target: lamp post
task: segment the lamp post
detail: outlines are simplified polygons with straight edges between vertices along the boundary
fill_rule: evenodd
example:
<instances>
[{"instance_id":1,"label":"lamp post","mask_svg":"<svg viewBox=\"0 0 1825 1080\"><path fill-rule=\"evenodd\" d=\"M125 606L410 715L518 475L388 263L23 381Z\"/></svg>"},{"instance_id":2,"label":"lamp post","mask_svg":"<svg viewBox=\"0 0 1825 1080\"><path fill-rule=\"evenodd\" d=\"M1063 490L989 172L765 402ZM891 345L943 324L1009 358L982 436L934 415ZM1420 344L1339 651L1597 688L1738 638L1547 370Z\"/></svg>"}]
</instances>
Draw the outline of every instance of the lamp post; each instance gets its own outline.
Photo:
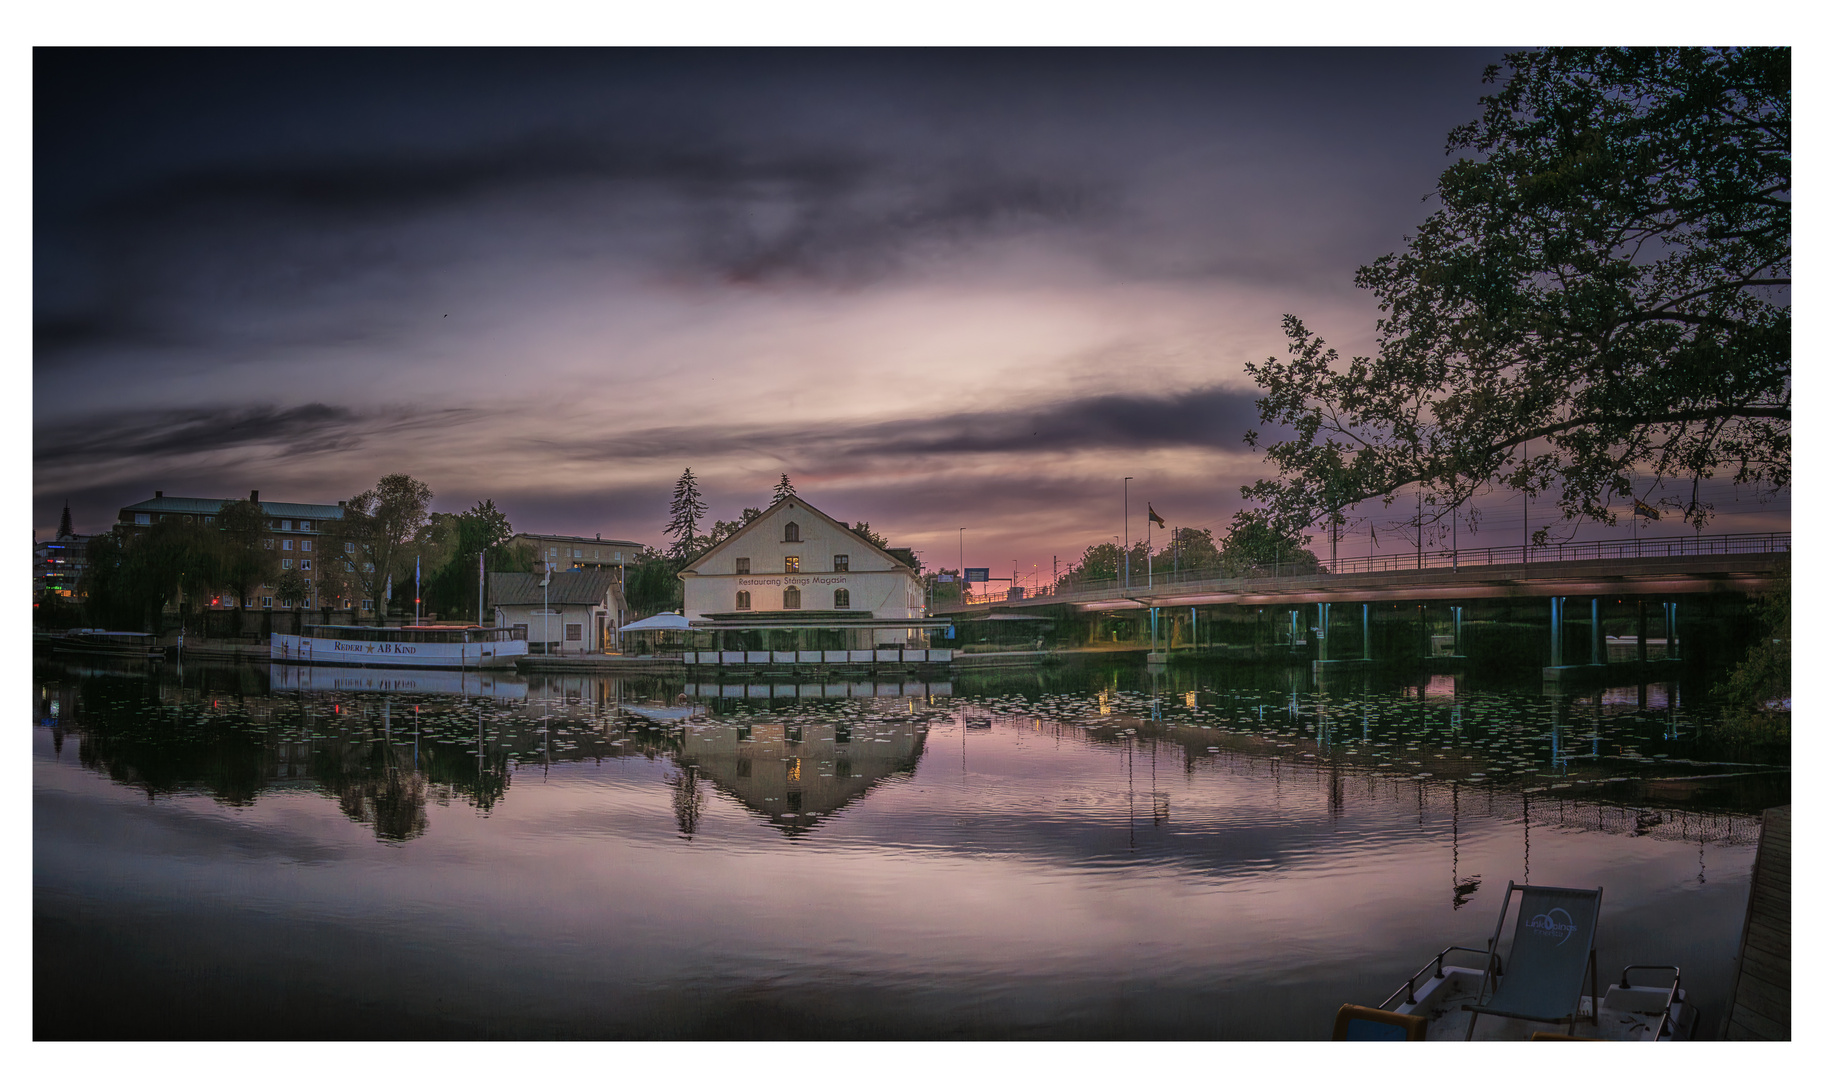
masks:
<instances>
[{"instance_id":1,"label":"lamp post","mask_svg":"<svg viewBox=\"0 0 1825 1080\"><path fill-rule=\"evenodd\" d=\"M1128 483L1133 477L1123 477L1124 522L1123 545L1123 585L1124 591L1131 589L1131 581L1129 547Z\"/></svg>"}]
</instances>

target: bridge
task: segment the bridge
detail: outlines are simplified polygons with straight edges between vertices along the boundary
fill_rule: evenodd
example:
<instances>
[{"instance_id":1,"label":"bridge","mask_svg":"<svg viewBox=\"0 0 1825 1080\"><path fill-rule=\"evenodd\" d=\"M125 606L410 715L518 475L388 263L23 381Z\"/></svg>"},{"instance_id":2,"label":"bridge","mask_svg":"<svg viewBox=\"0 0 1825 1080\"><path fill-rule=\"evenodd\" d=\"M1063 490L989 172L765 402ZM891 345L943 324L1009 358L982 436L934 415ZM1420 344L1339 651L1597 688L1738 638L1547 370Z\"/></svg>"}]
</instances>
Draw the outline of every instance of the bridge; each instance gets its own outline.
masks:
<instances>
[{"instance_id":1,"label":"bridge","mask_svg":"<svg viewBox=\"0 0 1825 1080\"><path fill-rule=\"evenodd\" d=\"M1611 540L1555 545L1424 551L1403 555L1355 557L1296 574L1262 566L1250 575L1214 577L1207 574L1155 572L1149 585L1144 566L1127 588L1115 580L1031 590L1011 598L1006 591L970 597L966 602L934 605L932 613L964 615L1067 605L1080 612L1112 611L1222 605L1250 606L1315 603L1422 602L1500 598L1653 595L1759 591L1790 561L1791 532L1638 540Z\"/></svg>"},{"instance_id":2,"label":"bridge","mask_svg":"<svg viewBox=\"0 0 1825 1080\"><path fill-rule=\"evenodd\" d=\"M1096 640L1096 622L1145 614L1149 659L1166 659L1185 642L1190 653L1217 652L1227 655L1311 657L1319 664L1362 664L1382 655L1393 626L1371 635L1372 612L1389 605L1417 630L1419 653L1438 659L1464 659L1465 605L1514 609L1511 602L1544 599L1538 616L1522 618L1544 632L1537 645L1548 680L1585 676L1620 662L1639 664L1682 659L1686 655L1679 617L1682 598L1712 594L1751 594L1767 588L1790 562L1791 533L1783 532L1418 552L1399 556L1357 557L1295 573L1264 566L1245 576L1155 573L1149 585L1143 568L1129 587L1108 580L1010 595L1011 590L934 607L934 613L956 616L965 625L977 621L1055 619L1062 614L1092 617L1091 640ZM1233 625L1238 613L1254 607L1254 629ZM1633 625L1630 636L1611 636L1605 622ZM1589 662L1578 661L1583 648L1572 639L1589 635ZM1528 650L1536 646L1511 639L1495 648ZM1345 636L1335 621L1337 614L1357 625ZM1606 605L1632 597L1633 612Z\"/></svg>"}]
</instances>

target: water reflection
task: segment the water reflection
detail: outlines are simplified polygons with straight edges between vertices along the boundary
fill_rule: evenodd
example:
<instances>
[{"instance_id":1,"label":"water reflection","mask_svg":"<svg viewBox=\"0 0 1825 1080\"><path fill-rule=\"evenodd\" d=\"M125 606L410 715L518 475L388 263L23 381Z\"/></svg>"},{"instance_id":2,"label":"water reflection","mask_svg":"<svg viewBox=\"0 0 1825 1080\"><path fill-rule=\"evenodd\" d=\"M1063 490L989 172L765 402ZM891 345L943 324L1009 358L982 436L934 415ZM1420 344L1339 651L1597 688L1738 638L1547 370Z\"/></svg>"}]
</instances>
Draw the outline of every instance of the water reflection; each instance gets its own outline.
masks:
<instances>
[{"instance_id":1,"label":"water reflection","mask_svg":"<svg viewBox=\"0 0 1825 1080\"><path fill-rule=\"evenodd\" d=\"M385 684L390 673L188 666L181 675L43 666L35 688L35 924L43 956L38 999L84 1001L61 1034L198 1036L229 1019L260 1036L827 1037L1322 1037L1338 1001L1379 996L1429 954L1487 933L1491 880L1606 885L1604 978L1621 959L1661 960L1672 940L1700 992L1722 1000L1761 806L1788 800L1786 770L1705 759L1702 706L1669 682L1658 695L1514 691L1453 675L1323 677L1289 669L1053 669L955 678L950 689L883 681L761 695L664 680L494 675L491 682Z\"/></svg>"}]
</instances>

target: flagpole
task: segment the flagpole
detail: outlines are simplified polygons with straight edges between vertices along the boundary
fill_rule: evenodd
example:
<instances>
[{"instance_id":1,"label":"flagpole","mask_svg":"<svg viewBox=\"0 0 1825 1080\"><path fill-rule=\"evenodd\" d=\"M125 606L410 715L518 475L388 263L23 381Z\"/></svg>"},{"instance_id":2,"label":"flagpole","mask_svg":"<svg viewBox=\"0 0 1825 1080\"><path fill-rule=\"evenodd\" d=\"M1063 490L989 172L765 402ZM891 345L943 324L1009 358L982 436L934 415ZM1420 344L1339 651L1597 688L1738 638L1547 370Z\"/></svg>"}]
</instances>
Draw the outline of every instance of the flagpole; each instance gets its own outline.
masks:
<instances>
[{"instance_id":1,"label":"flagpole","mask_svg":"<svg viewBox=\"0 0 1825 1080\"><path fill-rule=\"evenodd\" d=\"M420 625L421 620L421 556L415 556L415 599L414 626Z\"/></svg>"}]
</instances>

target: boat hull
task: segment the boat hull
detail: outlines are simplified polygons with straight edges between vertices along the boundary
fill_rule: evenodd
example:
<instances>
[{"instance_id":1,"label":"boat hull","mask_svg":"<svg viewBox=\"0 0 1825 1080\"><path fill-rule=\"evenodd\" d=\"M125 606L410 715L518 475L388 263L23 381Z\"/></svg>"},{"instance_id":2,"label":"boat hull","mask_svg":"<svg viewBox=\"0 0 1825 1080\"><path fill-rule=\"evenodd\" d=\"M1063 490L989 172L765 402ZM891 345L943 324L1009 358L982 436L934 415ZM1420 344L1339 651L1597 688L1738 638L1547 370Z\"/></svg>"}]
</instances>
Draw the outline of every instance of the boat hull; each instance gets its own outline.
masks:
<instances>
[{"instance_id":1,"label":"boat hull","mask_svg":"<svg viewBox=\"0 0 1825 1080\"><path fill-rule=\"evenodd\" d=\"M1589 995L1580 997L1580 1018L1572 1036L1609 1041L1682 1041L1691 1039L1697 1011L1687 1003L1682 989L1637 984L1627 989L1613 983L1599 1002L1593 1025ZM1433 969L1425 980L1414 985L1408 1002L1405 987L1398 995L1401 1003L1385 1005L1393 1012L1428 1017L1427 1041L1463 1041L1470 1031L1472 1014L1463 1007L1476 999L1484 979L1483 969L1447 965ZM1566 1035L1567 1025L1541 1023L1486 1014L1477 1015L1473 1041L1507 1041L1531 1039L1535 1034ZM1670 1010L1666 1006L1670 993L1673 999Z\"/></svg>"},{"instance_id":2,"label":"boat hull","mask_svg":"<svg viewBox=\"0 0 1825 1080\"><path fill-rule=\"evenodd\" d=\"M464 643L363 641L317 638L301 635L273 634L270 658L276 663L362 667L442 669L511 669L517 659L527 654L526 641L497 641Z\"/></svg>"}]
</instances>

